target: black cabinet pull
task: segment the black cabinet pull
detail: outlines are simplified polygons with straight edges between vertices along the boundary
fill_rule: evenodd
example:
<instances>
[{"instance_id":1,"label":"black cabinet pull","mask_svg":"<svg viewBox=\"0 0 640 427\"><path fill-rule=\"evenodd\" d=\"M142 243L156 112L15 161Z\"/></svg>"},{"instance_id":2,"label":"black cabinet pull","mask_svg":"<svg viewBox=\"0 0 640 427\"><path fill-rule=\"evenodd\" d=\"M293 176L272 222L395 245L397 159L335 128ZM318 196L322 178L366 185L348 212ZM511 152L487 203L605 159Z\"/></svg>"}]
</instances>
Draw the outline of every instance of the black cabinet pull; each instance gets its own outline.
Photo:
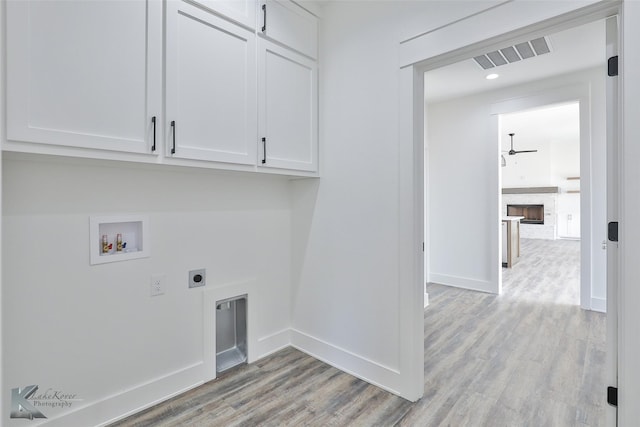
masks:
<instances>
[{"instance_id":1,"label":"black cabinet pull","mask_svg":"<svg viewBox=\"0 0 640 427\"><path fill-rule=\"evenodd\" d=\"M150 151L155 152L156 148L156 116L153 116L151 120L153 125L153 144Z\"/></svg>"},{"instance_id":2,"label":"black cabinet pull","mask_svg":"<svg viewBox=\"0 0 640 427\"><path fill-rule=\"evenodd\" d=\"M262 138L263 148L263 158L261 162L263 164L267 163L266 162L266 137L264 137Z\"/></svg>"},{"instance_id":3,"label":"black cabinet pull","mask_svg":"<svg viewBox=\"0 0 640 427\"><path fill-rule=\"evenodd\" d=\"M263 33L266 32L267 18L266 4L264 4L262 5L263 15L263 25L261 30Z\"/></svg>"},{"instance_id":4,"label":"black cabinet pull","mask_svg":"<svg viewBox=\"0 0 640 427\"><path fill-rule=\"evenodd\" d=\"M172 132L173 138L172 146L171 150L171 154L175 154L176 150L176 126L175 121L171 121Z\"/></svg>"}]
</instances>

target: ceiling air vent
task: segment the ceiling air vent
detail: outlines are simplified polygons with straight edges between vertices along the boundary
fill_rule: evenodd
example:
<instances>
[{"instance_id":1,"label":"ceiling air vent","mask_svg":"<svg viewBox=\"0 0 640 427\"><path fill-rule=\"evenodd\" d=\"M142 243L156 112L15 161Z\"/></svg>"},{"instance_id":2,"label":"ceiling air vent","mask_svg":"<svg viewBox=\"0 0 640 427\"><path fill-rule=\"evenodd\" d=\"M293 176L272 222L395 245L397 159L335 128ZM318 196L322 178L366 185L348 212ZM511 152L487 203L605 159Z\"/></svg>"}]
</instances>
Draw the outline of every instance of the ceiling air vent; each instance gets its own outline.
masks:
<instances>
[{"instance_id":1,"label":"ceiling air vent","mask_svg":"<svg viewBox=\"0 0 640 427\"><path fill-rule=\"evenodd\" d=\"M484 69L488 69L504 65L533 57L542 55L551 52L547 37L542 37L530 41L510 46L478 56L473 58L479 66Z\"/></svg>"}]
</instances>

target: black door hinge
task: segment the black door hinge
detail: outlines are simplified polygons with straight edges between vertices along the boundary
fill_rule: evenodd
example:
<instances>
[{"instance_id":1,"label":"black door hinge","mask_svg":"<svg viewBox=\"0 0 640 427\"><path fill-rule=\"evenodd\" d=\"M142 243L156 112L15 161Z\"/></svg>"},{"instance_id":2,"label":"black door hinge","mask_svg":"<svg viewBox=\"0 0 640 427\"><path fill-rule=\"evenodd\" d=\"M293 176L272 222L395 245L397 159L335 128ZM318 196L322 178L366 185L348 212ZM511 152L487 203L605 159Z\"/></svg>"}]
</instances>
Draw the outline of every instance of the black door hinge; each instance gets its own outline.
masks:
<instances>
[{"instance_id":1,"label":"black door hinge","mask_svg":"<svg viewBox=\"0 0 640 427\"><path fill-rule=\"evenodd\" d=\"M608 60L608 76L618 76L618 55L611 57Z\"/></svg>"},{"instance_id":2,"label":"black door hinge","mask_svg":"<svg viewBox=\"0 0 640 427\"><path fill-rule=\"evenodd\" d=\"M614 242L618 242L618 222L609 222L608 225L608 240Z\"/></svg>"},{"instance_id":3,"label":"black door hinge","mask_svg":"<svg viewBox=\"0 0 640 427\"><path fill-rule=\"evenodd\" d=\"M607 402L609 405L617 407L618 403L618 391L617 387L608 386L607 391Z\"/></svg>"},{"instance_id":4,"label":"black door hinge","mask_svg":"<svg viewBox=\"0 0 640 427\"><path fill-rule=\"evenodd\" d=\"M423 241L422 248L423 253L425 250L425 244Z\"/></svg>"}]
</instances>

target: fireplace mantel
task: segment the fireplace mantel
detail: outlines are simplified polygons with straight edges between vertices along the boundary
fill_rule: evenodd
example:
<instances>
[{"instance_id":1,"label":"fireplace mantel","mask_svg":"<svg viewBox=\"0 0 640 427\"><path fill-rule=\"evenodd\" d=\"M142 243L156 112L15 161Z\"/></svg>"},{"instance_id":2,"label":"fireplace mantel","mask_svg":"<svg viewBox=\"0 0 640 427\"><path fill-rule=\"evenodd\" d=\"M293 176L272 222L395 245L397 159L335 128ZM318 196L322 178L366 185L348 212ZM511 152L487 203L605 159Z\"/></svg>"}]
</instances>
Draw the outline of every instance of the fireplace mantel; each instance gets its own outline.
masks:
<instances>
[{"instance_id":1,"label":"fireplace mantel","mask_svg":"<svg viewBox=\"0 0 640 427\"><path fill-rule=\"evenodd\" d=\"M531 194L554 193L558 193L558 187L525 187L521 188L502 188L502 194Z\"/></svg>"}]
</instances>

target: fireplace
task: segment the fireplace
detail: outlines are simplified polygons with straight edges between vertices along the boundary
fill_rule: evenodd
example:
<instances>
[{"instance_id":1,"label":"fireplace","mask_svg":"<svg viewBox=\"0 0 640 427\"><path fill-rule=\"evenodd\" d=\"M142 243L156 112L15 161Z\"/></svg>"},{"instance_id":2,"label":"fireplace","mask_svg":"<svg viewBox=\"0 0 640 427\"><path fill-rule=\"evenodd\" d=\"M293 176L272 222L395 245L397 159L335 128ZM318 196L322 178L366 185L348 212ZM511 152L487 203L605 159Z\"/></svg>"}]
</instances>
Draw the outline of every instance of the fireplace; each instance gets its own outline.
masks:
<instances>
[{"instance_id":1,"label":"fireplace","mask_svg":"<svg viewBox=\"0 0 640 427\"><path fill-rule=\"evenodd\" d=\"M544 224L544 205L520 204L511 204L507 206L507 216L521 216L525 218L520 221L523 224Z\"/></svg>"}]
</instances>

